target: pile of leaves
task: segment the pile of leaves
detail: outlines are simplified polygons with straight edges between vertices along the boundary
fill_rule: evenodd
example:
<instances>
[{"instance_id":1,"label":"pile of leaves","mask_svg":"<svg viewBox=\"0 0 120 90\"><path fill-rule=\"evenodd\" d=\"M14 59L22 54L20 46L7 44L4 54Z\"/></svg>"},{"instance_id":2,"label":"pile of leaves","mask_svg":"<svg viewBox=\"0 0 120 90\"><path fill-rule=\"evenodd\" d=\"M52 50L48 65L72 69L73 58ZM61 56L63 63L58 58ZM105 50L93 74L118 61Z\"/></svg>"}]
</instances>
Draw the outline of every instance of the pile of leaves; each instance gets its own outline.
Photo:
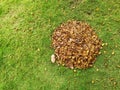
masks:
<instances>
[{"instance_id":1,"label":"pile of leaves","mask_svg":"<svg viewBox=\"0 0 120 90\"><path fill-rule=\"evenodd\" d=\"M52 38L52 47L54 48L55 62L58 64L60 64L68 67L72 69L74 68L78 68L78 69L82 68L86 68L91 67L96 60L97 55L98 55L100 50L102 46L102 42L98 37L93 29L88 24L84 22L77 21L73 20L75 21L69 21L66 23L61 24L58 28L57 27L53 33Z\"/></svg>"}]
</instances>

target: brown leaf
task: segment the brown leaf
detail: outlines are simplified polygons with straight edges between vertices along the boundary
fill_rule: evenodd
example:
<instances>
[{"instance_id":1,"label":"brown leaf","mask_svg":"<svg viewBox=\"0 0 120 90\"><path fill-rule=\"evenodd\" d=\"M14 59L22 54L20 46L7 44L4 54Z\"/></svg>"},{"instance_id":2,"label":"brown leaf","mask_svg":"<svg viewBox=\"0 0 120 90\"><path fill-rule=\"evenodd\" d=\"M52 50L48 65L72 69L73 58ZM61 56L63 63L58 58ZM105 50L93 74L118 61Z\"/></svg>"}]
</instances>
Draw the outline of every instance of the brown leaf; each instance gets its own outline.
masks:
<instances>
[{"instance_id":1,"label":"brown leaf","mask_svg":"<svg viewBox=\"0 0 120 90\"><path fill-rule=\"evenodd\" d=\"M77 21L73 20L75 21L69 21L66 23L61 24L53 33L52 38L52 45L55 51L56 58L56 62L59 64L61 64L73 69L74 68L87 68L93 66L92 64L95 62L96 58L97 55L100 54L100 50L104 44L102 44L102 42L98 37L95 32L91 27L91 26L84 22Z\"/></svg>"}]
</instances>

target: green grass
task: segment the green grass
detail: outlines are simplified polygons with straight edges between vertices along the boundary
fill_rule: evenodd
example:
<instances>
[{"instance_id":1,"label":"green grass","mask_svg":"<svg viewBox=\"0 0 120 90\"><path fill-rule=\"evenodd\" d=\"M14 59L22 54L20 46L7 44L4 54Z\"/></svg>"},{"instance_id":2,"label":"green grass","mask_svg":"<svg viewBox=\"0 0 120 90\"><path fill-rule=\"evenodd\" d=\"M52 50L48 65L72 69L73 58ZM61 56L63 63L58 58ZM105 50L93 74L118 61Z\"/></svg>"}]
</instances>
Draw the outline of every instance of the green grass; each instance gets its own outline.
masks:
<instances>
[{"instance_id":1,"label":"green grass","mask_svg":"<svg viewBox=\"0 0 120 90\"><path fill-rule=\"evenodd\" d=\"M0 0L0 90L120 90L120 67L117 66L120 65L120 0ZM98 35L103 41L104 43L108 43L108 46L104 46L102 50L101 49L102 54L98 57L96 62L93 68L88 69L84 70L79 70L75 73L71 70L65 67L59 66L51 63L50 58L53 51L50 46L51 44L51 36L54 29L62 23L67 21L73 19L87 22L93 27ZM113 50L115 54L112 55ZM104 54L104 50L106 53Z\"/></svg>"}]
</instances>

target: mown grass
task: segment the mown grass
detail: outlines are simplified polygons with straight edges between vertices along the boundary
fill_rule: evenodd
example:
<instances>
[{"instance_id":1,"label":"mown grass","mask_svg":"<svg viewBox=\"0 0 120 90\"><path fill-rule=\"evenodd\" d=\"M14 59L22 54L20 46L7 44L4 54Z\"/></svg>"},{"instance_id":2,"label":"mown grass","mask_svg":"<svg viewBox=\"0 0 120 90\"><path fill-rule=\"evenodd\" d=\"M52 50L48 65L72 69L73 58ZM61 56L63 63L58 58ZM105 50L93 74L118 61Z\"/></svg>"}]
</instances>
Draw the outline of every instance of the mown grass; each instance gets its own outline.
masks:
<instances>
[{"instance_id":1,"label":"mown grass","mask_svg":"<svg viewBox=\"0 0 120 90\"><path fill-rule=\"evenodd\" d=\"M120 90L120 26L119 28L120 22L120 0L0 0L0 90ZM51 64L50 57L53 52L50 46L51 44L51 36L54 29L62 23L67 21L73 19L87 22L93 27L98 35L103 41L103 43L108 43L108 45L103 47L101 51L102 53L97 59L96 63L95 63L93 68L88 69L84 70L77 70L76 73L66 67L58 66L55 64Z\"/></svg>"}]
</instances>

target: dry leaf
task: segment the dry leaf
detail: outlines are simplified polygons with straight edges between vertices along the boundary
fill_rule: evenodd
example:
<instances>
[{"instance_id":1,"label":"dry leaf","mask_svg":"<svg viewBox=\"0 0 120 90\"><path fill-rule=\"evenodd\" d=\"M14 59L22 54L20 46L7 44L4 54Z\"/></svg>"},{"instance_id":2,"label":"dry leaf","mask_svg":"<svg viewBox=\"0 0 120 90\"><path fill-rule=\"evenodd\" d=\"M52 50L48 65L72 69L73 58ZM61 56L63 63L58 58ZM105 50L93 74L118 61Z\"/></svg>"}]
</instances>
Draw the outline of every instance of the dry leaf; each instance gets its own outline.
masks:
<instances>
[{"instance_id":1,"label":"dry leaf","mask_svg":"<svg viewBox=\"0 0 120 90\"><path fill-rule=\"evenodd\" d=\"M52 38L52 45L55 51L56 59L56 63L64 65L72 69L75 68L87 68L93 66L92 64L94 63L98 54L101 54L101 52L99 52L102 46L106 45L108 44L102 44L102 42L98 37L95 32L88 24L83 22L77 21L73 20L75 21L69 21L66 23L64 23L57 28L56 29L53 33Z\"/></svg>"}]
</instances>

